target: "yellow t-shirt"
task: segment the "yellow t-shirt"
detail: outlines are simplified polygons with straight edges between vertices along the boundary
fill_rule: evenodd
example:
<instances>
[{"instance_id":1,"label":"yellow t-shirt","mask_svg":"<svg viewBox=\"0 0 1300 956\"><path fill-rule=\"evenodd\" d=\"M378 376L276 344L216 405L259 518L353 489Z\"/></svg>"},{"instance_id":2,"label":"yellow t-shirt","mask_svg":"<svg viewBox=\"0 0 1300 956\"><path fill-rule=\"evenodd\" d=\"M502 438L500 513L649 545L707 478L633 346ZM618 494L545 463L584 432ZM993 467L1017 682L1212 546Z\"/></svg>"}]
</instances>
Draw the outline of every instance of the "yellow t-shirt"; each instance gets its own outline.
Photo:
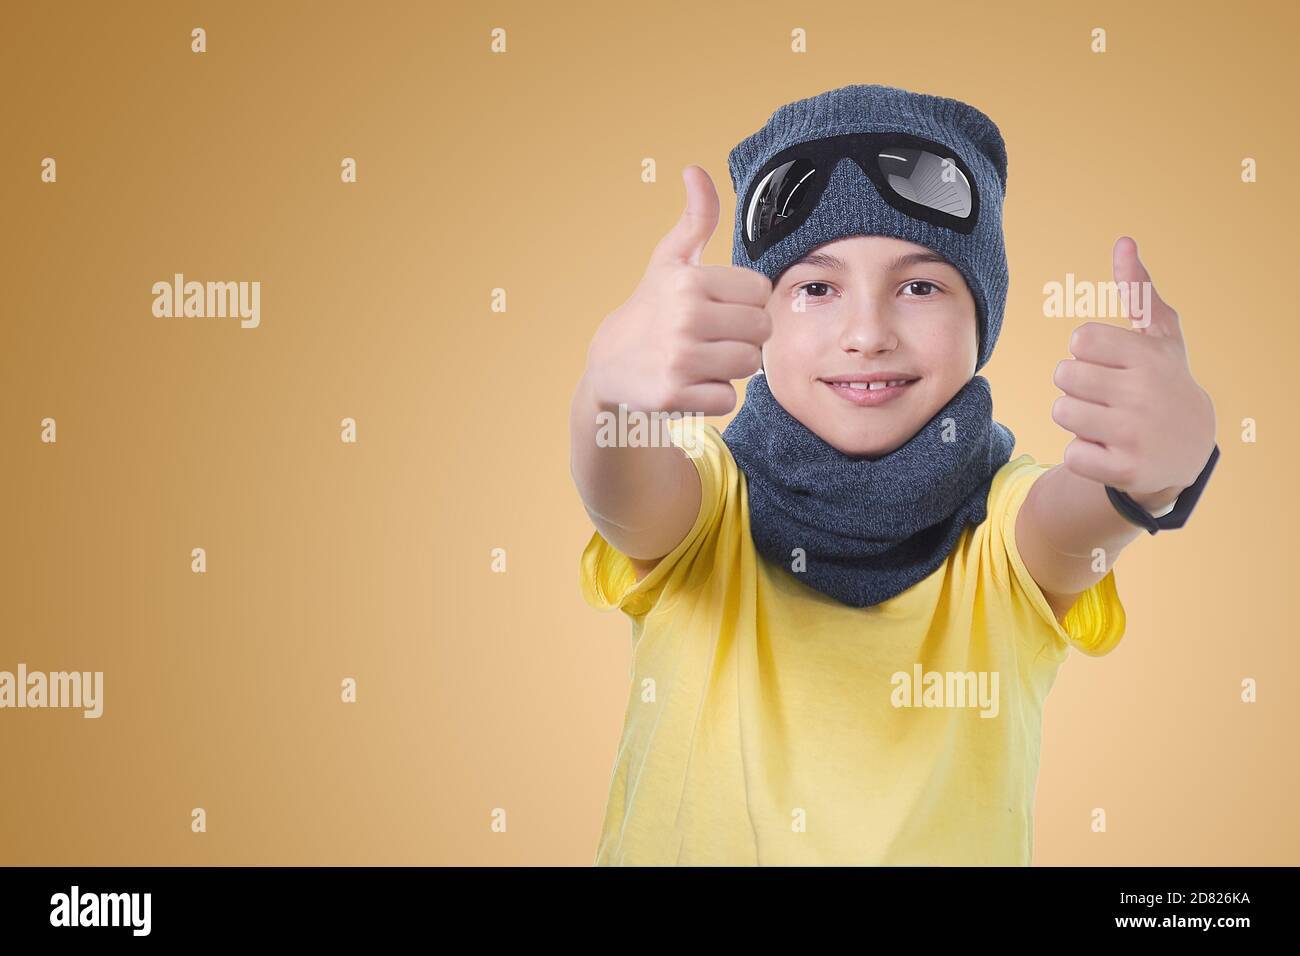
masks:
<instances>
[{"instance_id":1,"label":"yellow t-shirt","mask_svg":"<svg viewBox=\"0 0 1300 956\"><path fill-rule=\"evenodd\" d=\"M993 478L986 521L965 529L944 564L916 586L874 607L852 608L820 593L757 553L751 538L746 480L716 427L686 418L672 423L673 441L682 444L681 427L693 428L703 503L686 538L639 583L628 559L595 532L581 557L581 584L586 602L601 610L620 609L632 620L632 677L622 737L613 772L595 865L1028 865L1032 852L1034 792L1038 770L1043 701L1071 645L1094 657L1112 651L1124 633L1125 616L1112 571L1079 598L1061 625L1022 561L1015 544L1015 517L1033 481L1049 469L1024 454L1006 463Z\"/></svg>"}]
</instances>

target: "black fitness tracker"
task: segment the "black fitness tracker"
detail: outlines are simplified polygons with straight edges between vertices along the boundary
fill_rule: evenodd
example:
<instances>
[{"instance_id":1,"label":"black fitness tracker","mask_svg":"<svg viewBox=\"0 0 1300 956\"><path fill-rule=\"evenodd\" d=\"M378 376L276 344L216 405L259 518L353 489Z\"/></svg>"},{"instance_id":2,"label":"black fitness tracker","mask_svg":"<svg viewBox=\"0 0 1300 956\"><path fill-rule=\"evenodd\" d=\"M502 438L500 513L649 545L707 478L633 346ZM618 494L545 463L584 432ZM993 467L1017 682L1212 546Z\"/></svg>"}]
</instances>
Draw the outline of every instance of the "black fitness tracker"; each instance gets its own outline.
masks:
<instances>
[{"instance_id":1,"label":"black fitness tracker","mask_svg":"<svg viewBox=\"0 0 1300 956\"><path fill-rule=\"evenodd\" d=\"M1145 529L1154 536L1159 530L1177 529L1183 527L1199 498L1220 454L1217 442L1206 464L1193 484L1184 489L1178 497L1171 512L1155 518L1125 493L1109 485L1105 486L1108 497L1118 512L1131 522Z\"/></svg>"}]
</instances>

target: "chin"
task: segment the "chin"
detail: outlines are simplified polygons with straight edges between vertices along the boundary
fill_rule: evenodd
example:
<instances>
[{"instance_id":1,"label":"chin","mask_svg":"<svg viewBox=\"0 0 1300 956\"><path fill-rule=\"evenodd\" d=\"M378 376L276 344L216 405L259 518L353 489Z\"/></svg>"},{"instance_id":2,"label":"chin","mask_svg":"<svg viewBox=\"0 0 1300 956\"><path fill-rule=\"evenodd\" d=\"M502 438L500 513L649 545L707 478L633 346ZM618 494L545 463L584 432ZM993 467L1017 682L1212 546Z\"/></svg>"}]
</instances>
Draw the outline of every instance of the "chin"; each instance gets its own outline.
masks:
<instances>
[{"instance_id":1,"label":"chin","mask_svg":"<svg viewBox=\"0 0 1300 956\"><path fill-rule=\"evenodd\" d=\"M860 433L856 433L846 436L841 436L833 433L820 435L824 440L843 454L853 457L869 460L875 460L889 454L901 446L902 442L888 442L882 443L878 441L864 442Z\"/></svg>"}]
</instances>

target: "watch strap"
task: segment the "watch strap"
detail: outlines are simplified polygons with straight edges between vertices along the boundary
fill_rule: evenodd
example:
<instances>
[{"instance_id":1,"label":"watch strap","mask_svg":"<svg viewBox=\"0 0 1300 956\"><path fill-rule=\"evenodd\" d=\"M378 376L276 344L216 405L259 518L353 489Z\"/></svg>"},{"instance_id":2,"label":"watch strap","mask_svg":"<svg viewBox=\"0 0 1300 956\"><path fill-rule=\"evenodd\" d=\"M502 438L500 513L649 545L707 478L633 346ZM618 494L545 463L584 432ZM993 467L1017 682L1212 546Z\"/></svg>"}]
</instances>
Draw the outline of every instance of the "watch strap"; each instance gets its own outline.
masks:
<instances>
[{"instance_id":1,"label":"watch strap","mask_svg":"<svg viewBox=\"0 0 1300 956\"><path fill-rule=\"evenodd\" d=\"M1105 486L1108 497L1118 512L1128 520L1154 535L1160 530L1169 530L1183 527L1201 494L1220 455L1220 449L1216 443L1206 464L1194 482L1180 493L1172 509L1166 514L1156 517L1138 504L1127 494L1109 485Z\"/></svg>"}]
</instances>

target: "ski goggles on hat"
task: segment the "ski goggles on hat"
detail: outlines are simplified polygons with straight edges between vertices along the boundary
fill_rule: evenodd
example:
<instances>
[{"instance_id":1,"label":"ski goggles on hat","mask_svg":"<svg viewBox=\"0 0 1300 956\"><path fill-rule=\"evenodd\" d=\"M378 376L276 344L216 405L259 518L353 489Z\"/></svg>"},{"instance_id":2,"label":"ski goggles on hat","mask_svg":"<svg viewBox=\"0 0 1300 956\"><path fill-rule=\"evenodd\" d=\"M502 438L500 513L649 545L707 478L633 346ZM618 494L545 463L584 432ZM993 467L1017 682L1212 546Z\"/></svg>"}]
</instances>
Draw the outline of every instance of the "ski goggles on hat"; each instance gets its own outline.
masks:
<instances>
[{"instance_id":1,"label":"ski goggles on hat","mask_svg":"<svg viewBox=\"0 0 1300 956\"><path fill-rule=\"evenodd\" d=\"M795 144L775 154L755 173L745 199L742 238L752 262L799 227L816 207L838 161L846 157L853 159L887 204L909 216L968 235L974 230L979 216L979 197L972 171L955 151L939 143L901 131L843 134Z\"/></svg>"}]
</instances>

